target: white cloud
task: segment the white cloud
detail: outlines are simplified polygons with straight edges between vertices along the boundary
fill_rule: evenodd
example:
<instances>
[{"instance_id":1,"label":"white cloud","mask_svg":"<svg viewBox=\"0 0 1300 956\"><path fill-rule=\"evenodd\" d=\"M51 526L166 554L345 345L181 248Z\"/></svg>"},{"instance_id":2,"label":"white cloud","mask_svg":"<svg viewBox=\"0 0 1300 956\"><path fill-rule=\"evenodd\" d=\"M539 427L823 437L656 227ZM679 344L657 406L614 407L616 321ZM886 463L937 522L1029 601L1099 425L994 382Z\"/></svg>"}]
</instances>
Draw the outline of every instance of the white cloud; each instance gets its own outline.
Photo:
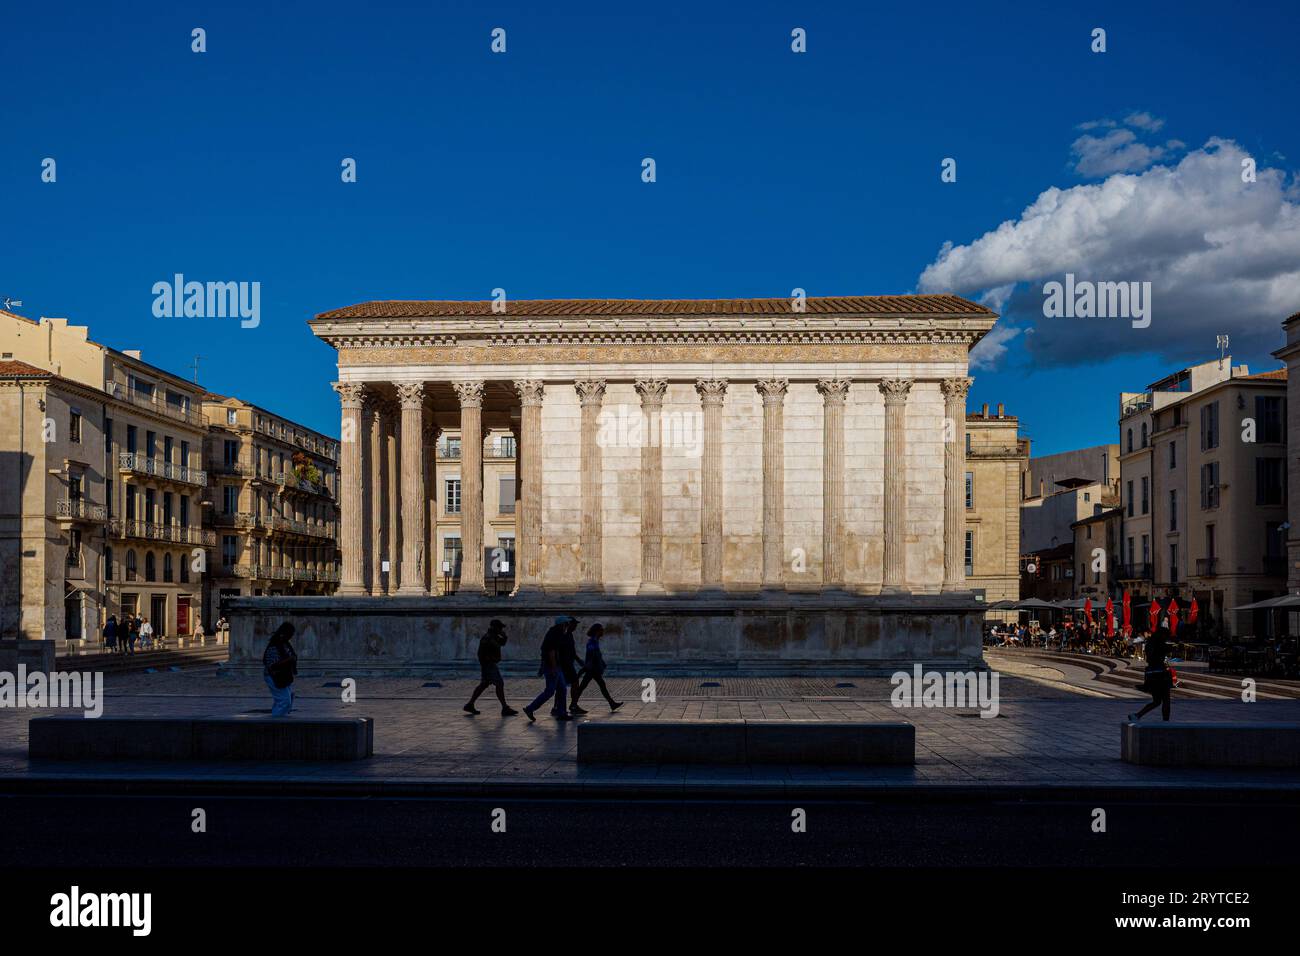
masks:
<instances>
[{"instance_id":1,"label":"white cloud","mask_svg":"<svg viewBox=\"0 0 1300 956\"><path fill-rule=\"evenodd\" d=\"M999 322L969 353L969 366L972 371L996 368L1007 353L1011 341L1023 332L1023 329Z\"/></svg>"},{"instance_id":2,"label":"white cloud","mask_svg":"<svg viewBox=\"0 0 1300 956\"><path fill-rule=\"evenodd\" d=\"M1165 120L1153 117L1150 113L1143 111L1130 113L1124 120L1125 124L1134 128L1155 132L1162 128Z\"/></svg>"},{"instance_id":3,"label":"white cloud","mask_svg":"<svg viewBox=\"0 0 1300 956\"><path fill-rule=\"evenodd\" d=\"M1102 136L1086 135L1079 137L1070 148L1076 159L1075 170L1084 177L1103 177L1114 173L1139 171L1160 160L1165 154L1165 147L1151 146L1138 142L1135 133L1126 129L1115 129Z\"/></svg>"},{"instance_id":4,"label":"white cloud","mask_svg":"<svg viewBox=\"0 0 1300 956\"><path fill-rule=\"evenodd\" d=\"M1138 174L1114 174L1102 182L1046 190L1014 220L1010 220L966 245L947 243L917 281L920 292L951 292L970 296L994 292L1003 305L1004 323L1027 325L1022 340L1032 360L1045 365L1074 365L1127 353L1155 353L1175 362L1212 353L1216 333L1229 332L1238 354L1266 352L1281 345L1280 321L1300 309L1300 190L1278 169L1259 168L1255 184L1241 182L1241 161L1247 154L1234 142L1214 138L1173 165L1158 165ZM1148 329L1135 329L1123 319L1044 319L1042 283L1069 274L1096 281L1151 281L1154 320ZM995 361L1004 354L1015 333L1004 333L991 343L981 361Z\"/></svg>"}]
</instances>

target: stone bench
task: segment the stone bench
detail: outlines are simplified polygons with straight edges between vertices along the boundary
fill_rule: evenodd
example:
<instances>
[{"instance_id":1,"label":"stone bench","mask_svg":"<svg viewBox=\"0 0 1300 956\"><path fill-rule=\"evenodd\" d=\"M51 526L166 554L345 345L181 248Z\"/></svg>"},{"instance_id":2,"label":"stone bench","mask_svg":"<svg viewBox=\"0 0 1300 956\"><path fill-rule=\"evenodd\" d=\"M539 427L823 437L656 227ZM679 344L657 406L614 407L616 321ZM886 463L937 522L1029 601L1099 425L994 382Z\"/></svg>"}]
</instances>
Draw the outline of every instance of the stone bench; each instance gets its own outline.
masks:
<instances>
[{"instance_id":1,"label":"stone bench","mask_svg":"<svg viewBox=\"0 0 1300 956\"><path fill-rule=\"evenodd\" d=\"M72 760L98 759L316 761L365 759L373 754L373 720L369 718L281 718L259 717L201 718L101 717L93 720L81 716L34 717L29 723L29 757Z\"/></svg>"},{"instance_id":2,"label":"stone bench","mask_svg":"<svg viewBox=\"0 0 1300 956\"><path fill-rule=\"evenodd\" d=\"M1300 723L1225 723L1156 721L1151 723L1125 723L1121 725L1121 759L1128 763L1150 766L1300 768Z\"/></svg>"},{"instance_id":3,"label":"stone bench","mask_svg":"<svg viewBox=\"0 0 1300 956\"><path fill-rule=\"evenodd\" d=\"M730 720L670 721L625 721L585 722L577 725L579 763L725 764L915 764L915 728L906 722L881 723L734 719Z\"/></svg>"}]
</instances>

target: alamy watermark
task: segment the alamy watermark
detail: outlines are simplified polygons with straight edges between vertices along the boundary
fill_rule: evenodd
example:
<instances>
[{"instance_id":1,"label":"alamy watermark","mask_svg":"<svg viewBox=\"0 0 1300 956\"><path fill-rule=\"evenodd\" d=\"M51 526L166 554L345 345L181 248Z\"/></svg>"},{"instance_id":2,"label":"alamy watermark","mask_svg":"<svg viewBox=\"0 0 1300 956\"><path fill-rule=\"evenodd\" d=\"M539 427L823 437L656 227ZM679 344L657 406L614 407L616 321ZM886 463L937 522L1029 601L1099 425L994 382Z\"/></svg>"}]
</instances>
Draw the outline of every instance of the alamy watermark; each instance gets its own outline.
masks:
<instances>
[{"instance_id":1,"label":"alamy watermark","mask_svg":"<svg viewBox=\"0 0 1300 956\"><path fill-rule=\"evenodd\" d=\"M86 718L94 719L103 715L103 672L28 672L26 665L20 664L16 673L0 670L0 708L53 708L82 710Z\"/></svg>"},{"instance_id":2,"label":"alamy watermark","mask_svg":"<svg viewBox=\"0 0 1300 956\"><path fill-rule=\"evenodd\" d=\"M995 671L942 672L934 671L924 672L921 664L915 664L912 672L898 671L891 676L891 684L895 686L891 696L891 705L896 708L963 708L978 707L981 719L997 717L999 710L999 673Z\"/></svg>"},{"instance_id":3,"label":"alamy watermark","mask_svg":"<svg viewBox=\"0 0 1300 956\"><path fill-rule=\"evenodd\" d=\"M703 416L699 410L665 411L655 412L648 415L635 406L621 404L603 408L598 417L597 445L602 448L630 448L655 447L684 448L688 458L699 458L702 453Z\"/></svg>"},{"instance_id":4,"label":"alamy watermark","mask_svg":"<svg viewBox=\"0 0 1300 956\"><path fill-rule=\"evenodd\" d=\"M1133 328L1148 328L1152 320L1151 282L1095 282L1088 280L1076 280L1074 274L1066 273L1065 282L1049 281L1043 285L1043 316L1050 318L1129 318Z\"/></svg>"},{"instance_id":5,"label":"alamy watermark","mask_svg":"<svg viewBox=\"0 0 1300 956\"><path fill-rule=\"evenodd\" d=\"M260 281L220 282L187 281L178 272L171 281L159 281L152 286L154 316L160 318L241 318L241 328L256 328L260 323Z\"/></svg>"}]
</instances>

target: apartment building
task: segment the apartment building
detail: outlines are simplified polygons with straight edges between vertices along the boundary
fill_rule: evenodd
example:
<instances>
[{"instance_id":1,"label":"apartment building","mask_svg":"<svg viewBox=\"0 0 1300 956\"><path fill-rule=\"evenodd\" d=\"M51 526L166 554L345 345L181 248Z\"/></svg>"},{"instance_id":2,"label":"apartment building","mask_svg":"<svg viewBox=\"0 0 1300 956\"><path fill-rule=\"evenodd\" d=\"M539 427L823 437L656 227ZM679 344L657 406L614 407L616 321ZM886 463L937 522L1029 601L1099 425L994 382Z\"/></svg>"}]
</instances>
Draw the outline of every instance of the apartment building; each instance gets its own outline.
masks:
<instances>
[{"instance_id":1,"label":"apartment building","mask_svg":"<svg viewBox=\"0 0 1300 956\"><path fill-rule=\"evenodd\" d=\"M1021 476L1029 455L1030 441L1018 436L1018 417L1006 415L1004 406L999 404L992 415L986 403L980 411L966 415L965 478L966 525L964 547L967 585L974 590L984 590L987 603L1020 597L1019 547L1020 537L1020 496Z\"/></svg>"},{"instance_id":2,"label":"apartment building","mask_svg":"<svg viewBox=\"0 0 1300 956\"><path fill-rule=\"evenodd\" d=\"M1300 454L1288 456L1288 531L1286 537L1287 559L1287 585L1290 593L1300 593ZM1300 312L1295 312L1283 322L1286 344L1271 354L1288 365L1287 397L1290 408L1300 409ZM1287 440L1289 448L1300 449L1300 414L1294 417L1286 416Z\"/></svg>"},{"instance_id":3,"label":"apartment building","mask_svg":"<svg viewBox=\"0 0 1300 956\"><path fill-rule=\"evenodd\" d=\"M517 441L513 433L505 429L493 429L485 435L483 452L484 526L483 538L485 583L490 593L507 593L514 588L517 497L518 490ZM436 443L435 486L432 503L433 554L431 590L439 594L454 592L459 585L463 556L461 533L461 443L459 430L444 430Z\"/></svg>"},{"instance_id":4,"label":"apartment building","mask_svg":"<svg viewBox=\"0 0 1300 956\"><path fill-rule=\"evenodd\" d=\"M207 427L203 454L210 482L203 502L204 522L215 538L216 552L206 580L208 606L219 610L221 597L244 595L318 595L332 593L338 584L338 441L237 398L205 392L201 407Z\"/></svg>"},{"instance_id":5,"label":"apartment building","mask_svg":"<svg viewBox=\"0 0 1300 956\"><path fill-rule=\"evenodd\" d=\"M104 438L101 428L104 410L103 393L22 361L0 360L0 640L56 638L79 640L97 628L105 602L102 578L107 512Z\"/></svg>"},{"instance_id":6,"label":"apartment building","mask_svg":"<svg viewBox=\"0 0 1300 956\"><path fill-rule=\"evenodd\" d=\"M1140 596L1176 597L1185 605L1195 596L1205 628L1230 636L1265 632L1272 626L1268 613L1234 612L1231 608L1284 593L1286 583L1287 461L1286 410L1287 370L1253 374L1227 357L1181 370L1149 386L1146 392L1122 395L1120 429L1126 451L1121 461L1123 585ZM1134 452L1127 453L1131 433Z\"/></svg>"},{"instance_id":7,"label":"apartment building","mask_svg":"<svg viewBox=\"0 0 1300 956\"><path fill-rule=\"evenodd\" d=\"M1074 534L1073 540L1074 598L1091 598L1094 605L1103 605L1108 597L1120 598L1123 590L1120 583L1121 563L1119 553L1119 543L1121 539L1122 510L1118 505L1118 496L1109 496L1096 506L1094 514L1079 520L1072 526Z\"/></svg>"},{"instance_id":8,"label":"apartment building","mask_svg":"<svg viewBox=\"0 0 1300 956\"><path fill-rule=\"evenodd\" d=\"M335 500L337 443L245 403L210 395L201 386L146 362L139 351L120 351L90 340L88 328L57 317L34 320L0 309L0 391L8 414L0 428L0 469L18 479L12 488L6 478L0 498L1 637L85 640L96 637L108 615L147 617L159 636L189 636L201 620L211 634L222 589L249 593L239 582L217 576L224 565L212 516L228 495L225 486L239 484L239 513L267 516L268 530L256 533L258 553L246 534L232 550L240 564L274 569L275 577L247 580L281 593L321 593L337 577ZM256 435L259 415L264 424L263 440L247 442L252 478L223 476L218 488L210 488L206 462L224 459L227 438L234 437L244 455L244 420ZM274 488L269 510L265 494L254 500L258 462ZM210 437L209 414L222 423L223 437Z\"/></svg>"}]
</instances>

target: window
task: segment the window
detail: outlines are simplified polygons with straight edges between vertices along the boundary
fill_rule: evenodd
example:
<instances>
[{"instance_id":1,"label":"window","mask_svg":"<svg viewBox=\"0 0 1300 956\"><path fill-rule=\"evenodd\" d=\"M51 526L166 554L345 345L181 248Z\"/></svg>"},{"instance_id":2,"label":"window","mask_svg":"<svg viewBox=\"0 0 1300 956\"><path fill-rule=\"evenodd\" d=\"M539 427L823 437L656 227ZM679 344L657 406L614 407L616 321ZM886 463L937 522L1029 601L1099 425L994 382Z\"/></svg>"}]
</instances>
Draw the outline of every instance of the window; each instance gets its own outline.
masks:
<instances>
[{"instance_id":1,"label":"window","mask_svg":"<svg viewBox=\"0 0 1300 956\"><path fill-rule=\"evenodd\" d=\"M491 572L505 575L513 575L515 571L515 535L499 535L497 541L497 547L492 556Z\"/></svg>"},{"instance_id":2,"label":"window","mask_svg":"<svg viewBox=\"0 0 1300 956\"><path fill-rule=\"evenodd\" d=\"M1134 441L1133 430L1131 427L1127 429L1127 452L1132 453L1134 450Z\"/></svg>"},{"instance_id":3,"label":"window","mask_svg":"<svg viewBox=\"0 0 1300 956\"><path fill-rule=\"evenodd\" d=\"M183 467L189 468L189 442L184 440L180 441L180 453L179 464Z\"/></svg>"},{"instance_id":4,"label":"window","mask_svg":"<svg viewBox=\"0 0 1300 956\"><path fill-rule=\"evenodd\" d=\"M1256 460L1256 505L1281 505L1285 503L1285 458L1261 457Z\"/></svg>"},{"instance_id":5,"label":"window","mask_svg":"<svg viewBox=\"0 0 1300 956\"><path fill-rule=\"evenodd\" d=\"M137 451L137 427L134 425L127 425L127 452L133 454Z\"/></svg>"},{"instance_id":6,"label":"window","mask_svg":"<svg viewBox=\"0 0 1300 956\"><path fill-rule=\"evenodd\" d=\"M460 457L461 453L461 441L459 436L446 439L445 446L445 457L454 459Z\"/></svg>"},{"instance_id":7,"label":"window","mask_svg":"<svg viewBox=\"0 0 1300 956\"><path fill-rule=\"evenodd\" d=\"M153 383L137 379L133 376L129 376L128 382L130 390L136 394L146 399L152 400L154 392L154 387Z\"/></svg>"},{"instance_id":8,"label":"window","mask_svg":"<svg viewBox=\"0 0 1300 956\"><path fill-rule=\"evenodd\" d=\"M444 539L444 551L442 573L449 574L453 577L460 578L463 555L461 538L457 536L449 536Z\"/></svg>"},{"instance_id":9,"label":"window","mask_svg":"<svg viewBox=\"0 0 1300 956\"><path fill-rule=\"evenodd\" d=\"M1127 512L1128 517L1134 517L1134 484L1131 480L1127 482L1127 492L1126 496Z\"/></svg>"},{"instance_id":10,"label":"window","mask_svg":"<svg viewBox=\"0 0 1300 956\"><path fill-rule=\"evenodd\" d=\"M181 495L179 501L179 525L183 528L189 527L189 510L190 498L186 495Z\"/></svg>"},{"instance_id":11,"label":"window","mask_svg":"<svg viewBox=\"0 0 1300 956\"><path fill-rule=\"evenodd\" d=\"M151 523L156 520L156 491L151 488L145 489L144 516L144 520Z\"/></svg>"},{"instance_id":12,"label":"window","mask_svg":"<svg viewBox=\"0 0 1300 956\"><path fill-rule=\"evenodd\" d=\"M461 511L461 482L459 478L445 480L445 494L444 498L446 506L445 513L449 515L454 514L459 514Z\"/></svg>"},{"instance_id":13,"label":"window","mask_svg":"<svg viewBox=\"0 0 1300 956\"><path fill-rule=\"evenodd\" d=\"M222 535L222 564L223 568L228 569L233 568L237 562L237 551L238 545L236 536L232 535Z\"/></svg>"},{"instance_id":14,"label":"window","mask_svg":"<svg viewBox=\"0 0 1300 956\"><path fill-rule=\"evenodd\" d=\"M1214 523L1205 526L1205 551L1207 559L1212 560L1216 557L1216 531Z\"/></svg>"},{"instance_id":15,"label":"window","mask_svg":"<svg viewBox=\"0 0 1300 956\"><path fill-rule=\"evenodd\" d=\"M1284 420L1283 398L1274 396L1256 396L1255 403L1256 409L1257 441L1267 443L1281 443L1285 440L1283 436Z\"/></svg>"},{"instance_id":16,"label":"window","mask_svg":"<svg viewBox=\"0 0 1300 956\"><path fill-rule=\"evenodd\" d=\"M1148 425L1144 422L1141 426L1141 446L1144 448L1148 446Z\"/></svg>"},{"instance_id":17,"label":"window","mask_svg":"<svg viewBox=\"0 0 1300 956\"><path fill-rule=\"evenodd\" d=\"M135 581L137 577L137 561L136 554L133 550L129 550L126 554L125 581Z\"/></svg>"},{"instance_id":18,"label":"window","mask_svg":"<svg viewBox=\"0 0 1300 956\"><path fill-rule=\"evenodd\" d=\"M69 545L67 555L67 565L74 568L80 564L82 543L82 537L80 529L71 529L69 533Z\"/></svg>"},{"instance_id":19,"label":"window","mask_svg":"<svg viewBox=\"0 0 1300 956\"><path fill-rule=\"evenodd\" d=\"M179 563L179 583L189 583L189 560L183 556Z\"/></svg>"},{"instance_id":20,"label":"window","mask_svg":"<svg viewBox=\"0 0 1300 956\"><path fill-rule=\"evenodd\" d=\"M163 496L163 524L170 527L172 523L173 511L173 494L170 492L165 492Z\"/></svg>"},{"instance_id":21,"label":"window","mask_svg":"<svg viewBox=\"0 0 1300 956\"><path fill-rule=\"evenodd\" d=\"M166 397L166 403L172 410L182 413L187 413L189 409L189 398L181 393L168 390Z\"/></svg>"},{"instance_id":22,"label":"window","mask_svg":"<svg viewBox=\"0 0 1300 956\"><path fill-rule=\"evenodd\" d=\"M145 456L150 459L154 458L156 453L157 437L155 431L147 430L145 440Z\"/></svg>"},{"instance_id":23,"label":"window","mask_svg":"<svg viewBox=\"0 0 1300 956\"><path fill-rule=\"evenodd\" d=\"M164 443L163 458L165 462L172 463L173 461L174 441L172 437L166 436L164 439Z\"/></svg>"},{"instance_id":24,"label":"window","mask_svg":"<svg viewBox=\"0 0 1300 956\"><path fill-rule=\"evenodd\" d=\"M104 550L104 568L105 580L110 582L114 580L113 550L111 546L106 546Z\"/></svg>"},{"instance_id":25,"label":"window","mask_svg":"<svg viewBox=\"0 0 1300 956\"><path fill-rule=\"evenodd\" d=\"M82 417L80 411L74 408L70 410L69 419L69 440L73 443L81 443L82 421Z\"/></svg>"},{"instance_id":26,"label":"window","mask_svg":"<svg viewBox=\"0 0 1300 956\"><path fill-rule=\"evenodd\" d=\"M1177 490L1170 490L1169 495L1169 506L1170 510L1169 529L1172 532L1178 530L1177 513Z\"/></svg>"},{"instance_id":27,"label":"window","mask_svg":"<svg viewBox=\"0 0 1300 956\"><path fill-rule=\"evenodd\" d=\"M228 469L232 469L238 464L239 450L239 443L234 440L225 440L223 444L223 465Z\"/></svg>"},{"instance_id":28,"label":"window","mask_svg":"<svg viewBox=\"0 0 1300 956\"><path fill-rule=\"evenodd\" d=\"M1201 407L1200 422L1200 437L1202 450L1211 450L1219 447L1219 426L1218 403L1217 401Z\"/></svg>"},{"instance_id":29,"label":"window","mask_svg":"<svg viewBox=\"0 0 1300 956\"><path fill-rule=\"evenodd\" d=\"M69 476L69 497L71 501L78 502L82 499L82 476L74 474Z\"/></svg>"},{"instance_id":30,"label":"window","mask_svg":"<svg viewBox=\"0 0 1300 956\"><path fill-rule=\"evenodd\" d=\"M106 447L110 446L113 440L114 423L112 418L106 416L104 420L104 435Z\"/></svg>"},{"instance_id":31,"label":"window","mask_svg":"<svg viewBox=\"0 0 1300 956\"><path fill-rule=\"evenodd\" d=\"M150 551L145 553L145 581L152 582L156 581L156 559L154 553Z\"/></svg>"},{"instance_id":32,"label":"window","mask_svg":"<svg viewBox=\"0 0 1300 956\"><path fill-rule=\"evenodd\" d=\"M223 514L229 515L237 512L238 508L238 486L234 485L224 485L222 489L223 493Z\"/></svg>"},{"instance_id":33,"label":"window","mask_svg":"<svg viewBox=\"0 0 1300 956\"><path fill-rule=\"evenodd\" d=\"M1135 559L1134 538L1130 536L1127 540L1127 550L1128 562L1131 567L1134 563Z\"/></svg>"},{"instance_id":34,"label":"window","mask_svg":"<svg viewBox=\"0 0 1300 956\"><path fill-rule=\"evenodd\" d=\"M1141 480L1141 513L1144 515L1149 513L1149 479L1144 476Z\"/></svg>"},{"instance_id":35,"label":"window","mask_svg":"<svg viewBox=\"0 0 1300 956\"><path fill-rule=\"evenodd\" d=\"M1179 553L1178 544L1170 544L1170 558L1169 581L1175 584L1179 579L1179 569L1178 565Z\"/></svg>"},{"instance_id":36,"label":"window","mask_svg":"<svg viewBox=\"0 0 1300 956\"><path fill-rule=\"evenodd\" d=\"M1169 445L1169 469L1175 469L1177 464L1176 442L1171 441Z\"/></svg>"},{"instance_id":37,"label":"window","mask_svg":"<svg viewBox=\"0 0 1300 956\"><path fill-rule=\"evenodd\" d=\"M173 581L174 573L174 562L172 553L165 553L163 557L163 581L169 583Z\"/></svg>"},{"instance_id":38,"label":"window","mask_svg":"<svg viewBox=\"0 0 1300 956\"><path fill-rule=\"evenodd\" d=\"M499 442L498 451L499 457L509 458L513 458L517 456L517 444L514 435L501 436Z\"/></svg>"},{"instance_id":39,"label":"window","mask_svg":"<svg viewBox=\"0 0 1300 956\"><path fill-rule=\"evenodd\" d=\"M227 412L227 424L232 425L237 425L238 421L237 415L237 411L233 409L229 409Z\"/></svg>"},{"instance_id":40,"label":"window","mask_svg":"<svg viewBox=\"0 0 1300 956\"><path fill-rule=\"evenodd\" d=\"M1151 559L1149 545L1149 538L1146 534L1141 536L1142 554L1142 564L1149 564Z\"/></svg>"},{"instance_id":41,"label":"window","mask_svg":"<svg viewBox=\"0 0 1300 956\"><path fill-rule=\"evenodd\" d=\"M965 505L966 509L973 509L973 472L965 472Z\"/></svg>"},{"instance_id":42,"label":"window","mask_svg":"<svg viewBox=\"0 0 1300 956\"><path fill-rule=\"evenodd\" d=\"M515 514L515 478L511 476L502 476L499 483L499 514Z\"/></svg>"},{"instance_id":43,"label":"window","mask_svg":"<svg viewBox=\"0 0 1300 956\"><path fill-rule=\"evenodd\" d=\"M965 574L969 576L973 574L974 540L974 532L970 530L965 531L964 552L964 556Z\"/></svg>"},{"instance_id":44,"label":"window","mask_svg":"<svg viewBox=\"0 0 1300 956\"><path fill-rule=\"evenodd\" d=\"M1206 510L1219 507L1219 462L1210 462L1202 465L1200 472L1201 487L1200 489L1202 510Z\"/></svg>"},{"instance_id":45,"label":"window","mask_svg":"<svg viewBox=\"0 0 1300 956\"><path fill-rule=\"evenodd\" d=\"M137 489L130 485L125 485L126 520L129 522L135 520L137 515Z\"/></svg>"}]
</instances>

